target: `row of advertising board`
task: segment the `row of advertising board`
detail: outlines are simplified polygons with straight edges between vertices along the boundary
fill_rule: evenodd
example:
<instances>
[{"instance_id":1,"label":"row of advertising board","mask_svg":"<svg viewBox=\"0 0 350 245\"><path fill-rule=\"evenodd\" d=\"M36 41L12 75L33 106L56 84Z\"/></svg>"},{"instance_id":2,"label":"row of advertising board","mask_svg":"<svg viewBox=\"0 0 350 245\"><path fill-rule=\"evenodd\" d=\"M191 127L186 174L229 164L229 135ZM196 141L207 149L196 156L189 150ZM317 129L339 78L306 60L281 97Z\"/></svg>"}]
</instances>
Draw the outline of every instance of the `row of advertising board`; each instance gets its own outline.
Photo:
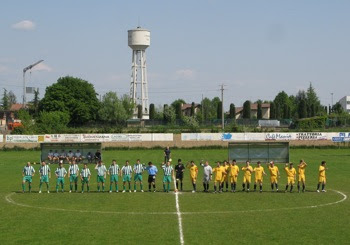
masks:
<instances>
[{"instance_id":1,"label":"row of advertising board","mask_svg":"<svg viewBox=\"0 0 350 245\"><path fill-rule=\"evenodd\" d=\"M181 140L184 141L311 141L326 140L336 142L350 142L350 133L348 132L333 133L313 132L298 132L296 133L185 133L181 134ZM7 135L4 137L0 134L0 142L13 143L38 143L45 142L49 143L76 142L141 142L166 141L173 142L174 135L169 133L169 134L156 133L154 134L57 134L35 135Z\"/></svg>"}]
</instances>

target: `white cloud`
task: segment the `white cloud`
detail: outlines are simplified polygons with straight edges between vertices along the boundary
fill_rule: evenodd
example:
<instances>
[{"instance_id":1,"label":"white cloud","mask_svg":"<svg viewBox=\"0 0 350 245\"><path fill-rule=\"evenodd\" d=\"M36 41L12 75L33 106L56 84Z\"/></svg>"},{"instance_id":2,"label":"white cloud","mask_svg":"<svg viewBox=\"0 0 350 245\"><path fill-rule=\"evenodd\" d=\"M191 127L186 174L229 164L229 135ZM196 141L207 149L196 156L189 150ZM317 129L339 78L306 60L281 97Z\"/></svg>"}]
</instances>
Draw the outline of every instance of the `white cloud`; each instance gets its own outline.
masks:
<instances>
[{"instance_id":1,"label":"white cloud","mask_svg":"<svg viewBox=\"0 0 350 245\"><path fill-rule=\"evenodd\" d=\"M178 79L192 80L195 79L196 75L196 71L191 69L181 69L176 71L176 75L175 78Z\"/></svg>"},{"instance_id":2,"label":"white cloud","mask_svg":"<svg viewBox=\"0 0 350 245\"><path fill-rule=\"evenodd\" d=\"M23 30L34 30L36 26L35 23L29 20L25 20L21 21L12 25L13 30L14 29Z\"/></svg>"},{"instance_id":3,"label":"white cloud","mask_svg":"<svg viewBox=\"0 0 350 245\"><path fill-rule=\"evenodd\" d=\"M40 63L34 67L33 68L32 70L35 71L45 71L50 72L54 70L49 66L44 63Z\"/></svg>"}]
</instances>

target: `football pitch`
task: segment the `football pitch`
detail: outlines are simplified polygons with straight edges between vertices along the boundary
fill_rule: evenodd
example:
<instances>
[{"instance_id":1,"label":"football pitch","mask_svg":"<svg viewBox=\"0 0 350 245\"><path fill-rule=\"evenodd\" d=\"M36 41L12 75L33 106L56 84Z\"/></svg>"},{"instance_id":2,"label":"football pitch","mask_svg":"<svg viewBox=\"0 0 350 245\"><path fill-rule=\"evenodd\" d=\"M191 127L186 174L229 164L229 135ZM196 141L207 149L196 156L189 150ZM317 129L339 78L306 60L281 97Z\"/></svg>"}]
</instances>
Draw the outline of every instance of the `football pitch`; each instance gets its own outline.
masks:
<instances>
[{"instance_id":1,"label":"football pitch","mask_svg":"<svg viewBox=\"0 0 350 245\"><path fill-rule=\"evenodd\" d=\"M153 161L159 170L156 183L158 192L108 193L110 180L107 176L106 193L97 193L95 165L89 165L92 175L90 183L90 193L80 193L82 187L79 180L79 193L69 193L69 181L66 176L64 193L56 193L54 172L50 181L50 194L46 193L46 186L43 184L43 193L39 195L39 165L33 165L36 171L33 181L32 193L21 193L22 169L27 161L33 162L39 159L40 151L0 151L0 244L176 244L349 244L350 212L350 201L348 197L350 188L350 149L290 149L291 160L296 166L300 159L304 159L308 164L306 171L306 193L298 193L295 185L294 193L283 193L287 179L282 165L278 164L281 175L279 182L279 192L270 192L268 165L262 164L267 174L264 178L263 193L255 192L240 192L243 175L242 170L238 177L238 193L227 192L216 194L202 192L202 174L203 170L200 166L196 193L191 192L192 188L188 169L185 173L184 190L178 194L162 192L162 174L160 166L163 156L163 150L114 150L103 152L103 159L107 167L115 158L120 167L129 159L132 166L138 157L142 163ZM209 160L212 167L215 161L227 159L227 149L172 149L173 164L180 157L184 163L193 159L198 166L200 160ZM318 179L318 168L322 160L327 160L327 193L319 193L315 192ZM148 190L147 173L143 173L144 189ZM58 165L50 165L52 173ZM119 178L119 190L123 189ZM213 191L212 181L209 189Z\"/></svg>"}]
</instances>

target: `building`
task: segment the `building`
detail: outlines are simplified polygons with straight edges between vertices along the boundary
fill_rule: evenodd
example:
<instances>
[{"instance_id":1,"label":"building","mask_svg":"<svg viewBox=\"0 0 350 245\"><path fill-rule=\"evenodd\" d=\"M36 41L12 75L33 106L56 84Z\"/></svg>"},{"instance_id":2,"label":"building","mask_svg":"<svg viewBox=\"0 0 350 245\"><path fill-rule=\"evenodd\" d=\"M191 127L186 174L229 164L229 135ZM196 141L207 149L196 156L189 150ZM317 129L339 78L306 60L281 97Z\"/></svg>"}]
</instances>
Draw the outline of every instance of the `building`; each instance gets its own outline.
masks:
<instances>
[{"instance_id":1,"label":"building","mask_svg":"<svg viewBox=\"0 0 350 245\"><path fill-rule=\"evenodd\" d=\"M340 104L344 111L350 113L350 96L345 96L339 100L339 104Z\"/></svg>"},{"instance_id":2,"label":"building","mask_svg":"<svg viewBox=\"0 0 350 245\"><path fill-rule=\"evenodd\" d=\"M262 103L262 119L270 119L270 104L268 103ZM257 118L257 114L258 104L256 103L252 104L251 105L251 117L252 119ZM236 110L235 115L236 119L242 119L243 117L243 107L237 107Z\"/></svg>"},{"instance_id":3,"label":"building","mask_svg":"<svg viewBox=\"0 0 350 245\"><path fill-rule=\"evenodd\" d=\"M192 104L182 104L181 106L182 114L185 116L192 116L191 113ZM200 104L194 104L194 115L196 115L200 109Z\"/></svg>"}]
</instances>

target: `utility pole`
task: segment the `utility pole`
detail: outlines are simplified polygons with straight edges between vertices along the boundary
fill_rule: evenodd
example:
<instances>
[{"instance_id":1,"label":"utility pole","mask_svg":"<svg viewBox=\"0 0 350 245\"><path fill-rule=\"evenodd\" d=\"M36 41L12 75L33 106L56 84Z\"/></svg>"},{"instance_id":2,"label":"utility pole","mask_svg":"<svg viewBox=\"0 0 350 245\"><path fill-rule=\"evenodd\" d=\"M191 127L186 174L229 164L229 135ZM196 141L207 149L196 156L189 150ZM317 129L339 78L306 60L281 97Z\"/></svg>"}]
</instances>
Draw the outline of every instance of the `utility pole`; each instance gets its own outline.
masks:
<instances>
[{"instance_id":1,"label":"utility pole","mask_svg":"<svg viewBox=\"0 0 350 245\"><path fill-rule=\"evenodd\" d=\"M219 85L221 86L221 94L222 110L221 120L222 122L222 130L224 130L224 89L225 91L224 86L227 86L223 84Z\"/></svg>"}]
</instances>

